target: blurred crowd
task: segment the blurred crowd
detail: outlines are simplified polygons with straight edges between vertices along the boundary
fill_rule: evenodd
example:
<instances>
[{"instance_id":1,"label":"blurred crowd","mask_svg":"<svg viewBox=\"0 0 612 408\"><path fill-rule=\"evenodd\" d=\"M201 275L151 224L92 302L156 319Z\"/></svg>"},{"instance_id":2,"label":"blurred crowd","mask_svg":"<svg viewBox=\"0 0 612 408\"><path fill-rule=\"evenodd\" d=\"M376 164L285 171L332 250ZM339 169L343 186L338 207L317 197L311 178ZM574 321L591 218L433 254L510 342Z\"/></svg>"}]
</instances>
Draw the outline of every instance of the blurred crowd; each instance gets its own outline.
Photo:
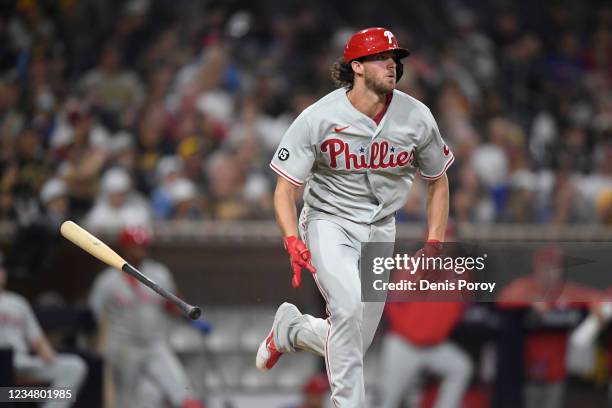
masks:
<instances>
[{"instance_id":1,"label":"blurred crowd","mask_svg":"<svg viewBox=\"0 0 612 408\"><path fill-rule=\"evenodd\" d=\"M612 6L605 1L489 2L442 0L418 4L393 1L384 3L335 1L318 4L291 2L121 0L97 1L20 0L2 8L0 21L0 219L29 224L48 212L52 222L70 215L94 228L161 219L271 219L274 176L267 165L284 131L303 109L333 88L329 72L352 31L374 25L387 25L412 54L405 62L407 71L397 87L423 101L431 108L457 159L449 172L452 192L451 215L460 222L491 223L612 223ZM411 199L397 216L400 221L423 221L426 194L418 182Z\"/></svg>"}]
</instances>

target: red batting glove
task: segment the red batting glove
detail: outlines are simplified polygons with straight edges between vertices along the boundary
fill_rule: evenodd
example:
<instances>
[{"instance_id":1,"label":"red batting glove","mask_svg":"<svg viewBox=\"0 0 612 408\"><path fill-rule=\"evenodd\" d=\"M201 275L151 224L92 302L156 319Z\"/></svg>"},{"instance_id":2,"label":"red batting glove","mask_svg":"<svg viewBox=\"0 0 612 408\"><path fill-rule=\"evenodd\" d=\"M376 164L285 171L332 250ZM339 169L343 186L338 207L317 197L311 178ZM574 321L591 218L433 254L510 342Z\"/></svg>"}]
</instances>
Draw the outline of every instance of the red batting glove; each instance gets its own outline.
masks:
<instances>
[{"instance_id":1,"label":"red batting glove","mask_svg":"<svg viewBox=\"0 0 612 408\"><path fill-rule=\"evenodd\" d=\"M441 255L443 249L443 245L440 241L436 240L428 240L423 247L416 252L414 256L417 257L423 256L428 257L437 257Z\"/></svg>"},{"instance_id":2,"label":"red batting glove","mask_svg":"<svg viewBox=\"0 0 612 408\"><path fill-rule=\"evenodd\" d=\"M438 240L431 239L426 242L424 247L422 249L426 257L438 257L442 254L443 248L443 243Z\"/></svg>"},{"instance_id":3,"label":"red batting glove","mask_svg":"<svg viewBox=\"0 0 612 408\"><path fill-rule=\"evenodd\" d=\"M414 257L435 258L441 256L443 251L443 244L438 240L428 240L422 248L415 253ZM431 273L435 271L429 270L422 265L417 272L420 278L434 278L434 281L436 281L435 276Z\"/></svg>"},{"instance_id":4,"label":"red batting glove","mask_svg":"<svg viewBox=\"0 0 612 408\"><path fill-rule=\"evenodd\" d=\"M291 266L293 271L292 284L293 288L298 288L301 284L301 272L302 268L309 270L313 275L317 271L311 263L311 256L310 252L304 243L300 239L295 236L289 236L284 239L283 243L286 250L289 253Z\"/></svg>"}]
</instances>

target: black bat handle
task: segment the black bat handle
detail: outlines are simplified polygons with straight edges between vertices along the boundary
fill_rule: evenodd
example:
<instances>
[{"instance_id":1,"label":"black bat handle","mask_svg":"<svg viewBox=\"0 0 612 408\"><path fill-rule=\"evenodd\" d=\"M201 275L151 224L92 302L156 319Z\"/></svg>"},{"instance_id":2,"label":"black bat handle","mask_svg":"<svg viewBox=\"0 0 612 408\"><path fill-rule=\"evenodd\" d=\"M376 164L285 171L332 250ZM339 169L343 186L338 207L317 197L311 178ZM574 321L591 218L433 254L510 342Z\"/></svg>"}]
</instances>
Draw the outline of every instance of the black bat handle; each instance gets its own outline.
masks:
<instances>
[{"instance_id":1,"label":"black bat handle","mask_svg":"<svg viewBox=\"0 0 612 408\"><path fill-rule=\"evenodd\" d=\"M175 295L164 288L159 286L158 284L144 275L134 267L128 263L125 263L122 268L123 271L129 274L162 296L170 301L178 307L192 320L197 320L201 315L201 310L199 307L191 305L187 303Z\"/></svg>"}]
</instances>

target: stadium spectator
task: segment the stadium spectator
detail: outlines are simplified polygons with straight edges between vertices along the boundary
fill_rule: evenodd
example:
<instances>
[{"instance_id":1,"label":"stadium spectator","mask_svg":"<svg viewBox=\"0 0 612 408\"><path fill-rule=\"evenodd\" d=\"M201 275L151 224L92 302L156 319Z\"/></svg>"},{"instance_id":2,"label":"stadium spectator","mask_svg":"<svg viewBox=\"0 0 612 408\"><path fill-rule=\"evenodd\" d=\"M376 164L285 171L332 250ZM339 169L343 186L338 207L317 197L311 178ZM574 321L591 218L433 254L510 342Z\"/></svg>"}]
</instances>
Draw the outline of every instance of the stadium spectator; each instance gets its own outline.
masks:
<instances>
[{"instance_id":1,"label":"stadium spectator","mask_svg":"<svg viewBox=\"0 0 612 408\"><path fill-rule=\"evenodd\" d=\"M57 164L57 172L66 182L70 191L71 209L76 217L80 217L87 213L93 205L97 193L98 179L109 157L108 145L110 134L106 128L99 123L90 105L76 99L71 99L58 115L57 123L50 137L51 158L53 162Z\"/></svg>"},{"instance_id":2,"label":"stadium spectator","mask_svg":"<svg viewBox=\"0 0 612 408\"><path fill-rule=\"evenodd\" d=\"M173 184L178 180L182 178L183 172L183 163L181 158L176 156L163 156L158 162L156 167L155 176L157 186L151 194L152 209L154 218L158 219L162 219L170 217L172 206L171 189Z\"/></svg>"},{"instance_id":3,"label":"stadium spectator","mask_svg":"<svg viewBox=\"0 0 612 408\"><path fill-rule=\"evenodd\" d=\"M53 178L45 182L40 193L41 210L30 223L20 226L16 233L7 261L9 267L13 276L20 277L39 277L45 274L52 265L56 247L60 240L59 229L61 224L70 216L70 206L67 185L62 179Z\"/></svg>"},{"instance_id":4,"label":"stadium spectator","mask_svg":"<svg viewBox=\"0 0 612 408\"><path fill-rule=\"evenodd\" d=\"M122 67L121 55L119 50L115 45L107 44L101 52L99 66L85 74L80 83L80 88L84 93L86 98L94 104L102 109L104 113L111 115L114 123L119 124L121 123L119 115L125 115L129 109L136 109L142 101L144 97L144 92L143 87L137 75Z\"/></svg>"},{"instance_id":5,"label":"stadium spectator","mask_svg":"<svg viewBox=\"0 0 612 408\"><path fill-rule=\"evenodd\" d=\"M203 199L198 192L195 184L189 180L181 178L172 183L169 189L169 194L172 205L172 209L170 214L169 219L180 220L201 220L204 216Z\"/></svg>"},{"instance_id":6,"label":"stadium spectator","mask_svg":"<svg viewBox=\"0 0 612 408\"><path fill-rule=\"evenodd\" d=\"M130 176L124 169L117 167L108 170L104 174L101 182L100 191L96 204L85 217L85 225L93 231L100 232L116 232L126 226L150 226L151 218L150 209L147 201L138 193L133 190Z\"/></svg>"}]
</instances>

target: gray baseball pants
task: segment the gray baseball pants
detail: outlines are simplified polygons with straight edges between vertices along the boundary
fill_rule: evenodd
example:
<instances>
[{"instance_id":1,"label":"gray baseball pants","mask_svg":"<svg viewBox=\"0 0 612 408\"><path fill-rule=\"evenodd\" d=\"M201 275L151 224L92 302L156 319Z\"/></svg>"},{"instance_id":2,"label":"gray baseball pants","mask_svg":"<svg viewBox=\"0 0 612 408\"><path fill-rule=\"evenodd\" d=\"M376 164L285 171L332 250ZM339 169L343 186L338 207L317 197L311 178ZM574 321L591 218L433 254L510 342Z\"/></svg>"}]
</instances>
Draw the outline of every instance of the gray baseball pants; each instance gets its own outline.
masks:
<instances>
[{"instance_id":1,"label":"gray baseball pants","mask_svg":"<svg viewBox=\"0 0 612 408\"><path fill-rule=\"evenodd\" d=\"M366 408L363 366L363 356L371 343L379 323L384 307L384 302L361 302L361 283L359 266L362 242L395 242L395 221L392 216L371 225L355 223L335 216L315 211L306 207L302 212L300 219L300 233L312 255L312 262L317 270L314 278L326 303L328 318L323 320L306 314L296 324L289 326L287 336L278 336L288 339L289 344L277 345L280 351L293 351L297 349L303 349L324 357L332 392L331 398L335 408ZM393 245L388 245L380 256L391 257L393 253Z\"/></svg>"},{"instance_id":2,"label":"gray baseball pants","mask_svg":"<svg viewBox=\"0 0 612 408\"><path fill-rule=\"evenodd\" d=\"M461 406L461 402L473 370L471 361L465 352L451 342L445 342L429 347L423 347L415 346L396 334L390 333L385 335L383 342L382 363L382 381L383 401L382 408L398 408L403 398L408 398L409 407L418 406L420 398L420 389L422 385L419 380L423 377L424 372L434 374L441 378L441 382L434 408L457 408Z\"/></svg>"},{"instance_id":3,"label":"gray baseball pants","mask_svg":"<svg viewBox=\"0 0 612 408\"><path fill-rule=\"evenodd\" d=\"M87 374L87 366L79 356L71 354L57 354L56 359L53 363L46 363L39 357L20 353L16 353L13 360L17 376L23 376L38 381L49 382L51 387L57 388L62 387L70 390L75 397ZM73 404L70 402L46 402L41 406L45 408L67 408Z\"/></svg>"},{"instance_id":4,"label":"gray baseball pants","mask_svg":"<svg viewBox=\"0 0 612 408\"><path fill-rule=\"evenodd\" d=\"M140 407L141 398L136 391L139 389L140 383L144 377L153 382L174 407L179 407L185 399L194 397L194 393L187 376L180 362L176 356L165 343L160 342L155 344L142 346L137 344L132 344L113 347L109 347L107 358L111 366L115 395L115 402L117 407Z\"/></svg>"},{"instance_id":5,"label":"gray baseball pants","mask_svg":"<svg viewBox=\"0 0 612 408\"><path fill-rule=\"evenodd\" d=\"M562 381L559 382L545 383L528 382L525 387L525 408L560 408L564 406L565 387L565 383Z\"/></svg>"}]
</instances>

